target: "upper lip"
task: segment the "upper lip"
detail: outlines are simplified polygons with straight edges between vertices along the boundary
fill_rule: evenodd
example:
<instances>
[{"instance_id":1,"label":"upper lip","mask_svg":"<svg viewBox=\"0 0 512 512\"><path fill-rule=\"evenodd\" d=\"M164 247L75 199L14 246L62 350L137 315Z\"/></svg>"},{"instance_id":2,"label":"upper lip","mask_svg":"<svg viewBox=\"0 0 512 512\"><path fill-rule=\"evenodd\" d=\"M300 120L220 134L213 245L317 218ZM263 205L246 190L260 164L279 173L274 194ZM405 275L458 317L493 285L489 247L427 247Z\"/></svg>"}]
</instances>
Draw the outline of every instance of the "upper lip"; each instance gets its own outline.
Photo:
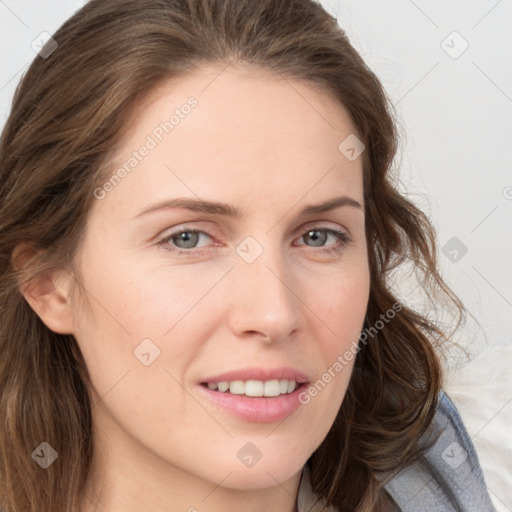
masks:
<instances>
[{"instance_id":1,"label":"upper lip","mask_svg":"<svg viewBox=\"0 0 512 512\"><path fill-rule=\"evenodd\" d=\"M224 382L256 380L264 381L277 380L292 380L300 384L308 382L308 379L304 373L289 367L273 368L257 368L256 367L230 371L203 379L200 383L208 384L212 383Z\"/></svg>"}]
</instances>

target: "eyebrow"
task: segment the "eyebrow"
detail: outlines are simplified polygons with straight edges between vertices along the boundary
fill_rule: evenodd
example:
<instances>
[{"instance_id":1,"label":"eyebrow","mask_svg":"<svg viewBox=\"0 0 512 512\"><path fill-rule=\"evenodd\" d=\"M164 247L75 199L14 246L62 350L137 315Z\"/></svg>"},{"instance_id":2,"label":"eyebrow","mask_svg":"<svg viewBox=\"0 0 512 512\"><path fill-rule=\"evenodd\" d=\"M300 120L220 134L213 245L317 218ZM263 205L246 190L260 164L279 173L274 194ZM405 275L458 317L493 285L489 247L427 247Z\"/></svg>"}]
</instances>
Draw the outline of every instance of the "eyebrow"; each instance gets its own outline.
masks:
<instances>
[{"instance_id":1,"label":"eyebrow","mask_svg":"<svg viewBox=\"0 0 512 512\"><path fill-rule=\"evenodd\" d=\"M152 205L138 213L135 218L163 209L180 208L202 213L220 215L236 218L241 217L241 213L234 207L224 203L209 201L190 199L192 198L176 198L171 200L165 200ZM299 212L299 217L315 214L323 213L341 207L346 206L359 209L364 212L364 205L352 198L345 196L341 196L332 198L324 202L313 205L308 205Z\"/></svg>"}]
</instances>

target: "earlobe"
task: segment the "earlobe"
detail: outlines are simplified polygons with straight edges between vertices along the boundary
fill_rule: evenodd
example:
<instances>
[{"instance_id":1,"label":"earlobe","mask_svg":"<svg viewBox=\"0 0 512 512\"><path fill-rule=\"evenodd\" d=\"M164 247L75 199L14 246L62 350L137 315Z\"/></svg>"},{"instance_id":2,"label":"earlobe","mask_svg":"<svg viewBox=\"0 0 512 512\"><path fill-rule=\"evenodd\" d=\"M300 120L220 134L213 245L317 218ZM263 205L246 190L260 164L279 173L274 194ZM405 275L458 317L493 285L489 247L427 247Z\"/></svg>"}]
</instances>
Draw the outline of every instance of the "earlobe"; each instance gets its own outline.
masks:
<instances>
[{"instance_id":1,"label":"earlobe","mask_svg":"<svg viewBox=\"0 0 512 512\"><path fill-rule=\"evenodd\" d=\"M74 325L70 298L71 294L73 277L63 269L34 276L20 286L20 292L33 310L50 330L62 334L74 334ZM28 262L33 259L35 252L26 246L18 246L14 249L12 260L14 269L27 275L30 271Z\"/></svg>"}]
</instances>

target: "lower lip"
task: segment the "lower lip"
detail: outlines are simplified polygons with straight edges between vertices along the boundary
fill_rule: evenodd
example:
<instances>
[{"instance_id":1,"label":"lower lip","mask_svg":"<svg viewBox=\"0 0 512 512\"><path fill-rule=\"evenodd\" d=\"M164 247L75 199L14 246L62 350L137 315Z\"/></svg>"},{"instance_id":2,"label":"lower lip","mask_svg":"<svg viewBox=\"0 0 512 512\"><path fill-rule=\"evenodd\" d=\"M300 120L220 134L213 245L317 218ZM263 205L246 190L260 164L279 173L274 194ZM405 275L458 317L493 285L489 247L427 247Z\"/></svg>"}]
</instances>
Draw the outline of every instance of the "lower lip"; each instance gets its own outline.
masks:
<instances>
[{"instance_id":1,"label":"lower lip","mask_svg":"<svg viewBox=\"0 0 512 512\"><path fill-rule=\"evenodd\" d=\"M199 385L200 390L216 405L232 413L236 416L245 421L257 423L270 423L280 421L284 419L298 409L301 404L298 397L301 392L306 389L307 384L301 384L298 388L291 393L277 396L278 397L249 397L245 395L239 395L211 390L207 386Z\"/></svg>"}]
</instances>

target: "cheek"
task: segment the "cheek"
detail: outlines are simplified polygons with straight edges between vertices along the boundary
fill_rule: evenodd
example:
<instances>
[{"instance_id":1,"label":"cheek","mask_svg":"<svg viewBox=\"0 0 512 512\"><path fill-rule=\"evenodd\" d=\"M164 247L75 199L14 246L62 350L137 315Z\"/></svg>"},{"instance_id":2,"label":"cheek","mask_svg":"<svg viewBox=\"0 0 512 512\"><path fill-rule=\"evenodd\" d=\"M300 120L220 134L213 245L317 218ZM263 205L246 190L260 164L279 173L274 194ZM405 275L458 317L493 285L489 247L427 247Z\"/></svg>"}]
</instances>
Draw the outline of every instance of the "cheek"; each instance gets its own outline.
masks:
<instances>
[{"instance_id":1,"label":"cheek","mask_svg":"<svg viewBox=\"0 0 512 512\"><path fill-rule=\"evenodd\" d=\"M88 246L84 248L81 257L81 273L84 277L84 285L87 291L87 298L98 326L107 328L115 324L135 339L149 337L160 338L168 333L195 305L221 275L222 269L218 271L210 265L208 273L194 271L193 265L170 265L161 253L153 252L157 257L152 257L150 250L141 253L129 252L113 242L109 245L108 240L113 238L112 234L105 234L106 242L100 243L100 235L91 236Z\"/></svg>"},{"instance_id":2,"label":"cheek","mask_svg":"<svg viewBox=\"0 0 512 512\"><path fill-rule=\"evenodd\" d=\"M148 267L137 263L137 259L124 259L112 257L102 260L100 252L94 255L84 252L82 274L88 278L83 281L88 307L76 309L74 317L77 327L76 337L80 346L98 393L106 392L114 383L128 371L139 370L151 361L151 368L159 368L170 367L170 361L176 378L181 378L184 371L197 352L205 336L205 329L213 315L213 305L207 296L226 271L221 268L209 268L209 272L200 274L190 266L165 267L161 265ZM155 371L140 376L144 385L152 380ZM202 302L208 303L208 307L204 309Z\"/></svg>"},{"instance_id":3,"label":"cheek","mask_svg":"<svg viewBox=\"0 0 512 512\"><path fill-rule=\"evenodd\" d=\"M332 350L342 349L347 342L357 336L362 328L368 304L370 287L369 269L364 261L360 264L342 267L323 276L319 276L314 280L307 277L301 278L301 296L307 298L307 305L324 326L322 338Z\"/></svg>"},{"instance_id":4,"label":"cheek","mask_svg":"<svg viewBox=\"0 0 512 512\"><path fill-rule=\"evenodd\" d=\"M204 327L198 320L197 312L201 312L201 319L206 322L207 310L197 306L219 278L214 272L204 279L194 279L192 270L176 269L172 273L168 270L136 268L134 263L131 275L127 268L103 267L104 272L90 274L85 286L90 307L77 312L78 331L76 337L89 371L100 412L97 417L113 417L118 425L158 453L159 440L167 438L170 445L177 446L183 443L183 432L197 432L194 423L205 416L204 410L184 393L182 383L189 367L205 338ZM148 431L148 419L152 425Z\"/></svg>"},{"instance_id":5,"label":"cheek","mask_svg":"<svg viewBox=\"0 0 512 512\"><path fill-rule=\"evenodd\" d=\"M358 265L345 272L341 272L326 282L322 288L317 287L309 294L308 301L320 322L316 322L316 333L317 349L323 364L316 374L314 383L303 397L305 404L317 402L315 406L322 410L319 414L326 424L332 424L342 402L350 379L355 360L359 351L359 336L363 328L369 297L370 282L368 268L364 265Z\"/></svg>"}]
</instances>

